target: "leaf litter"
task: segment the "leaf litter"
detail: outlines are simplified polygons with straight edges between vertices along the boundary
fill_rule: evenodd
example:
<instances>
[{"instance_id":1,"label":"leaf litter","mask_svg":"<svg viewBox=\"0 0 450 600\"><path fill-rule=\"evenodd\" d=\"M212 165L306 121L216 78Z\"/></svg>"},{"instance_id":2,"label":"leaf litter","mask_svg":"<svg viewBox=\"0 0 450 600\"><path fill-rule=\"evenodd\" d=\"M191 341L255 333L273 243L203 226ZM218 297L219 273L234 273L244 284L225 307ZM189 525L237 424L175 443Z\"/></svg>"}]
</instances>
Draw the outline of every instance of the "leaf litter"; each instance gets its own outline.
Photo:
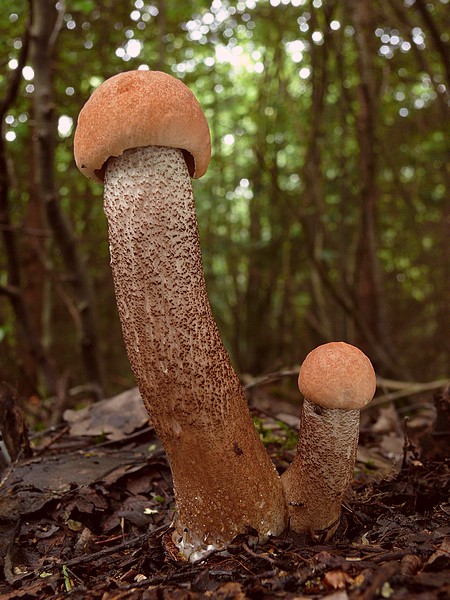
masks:
<instances>
[{"instance_id":1,"label":"leaf litter","mask_svg":"<svg viewBox=\"0 0 450 600\"><path fill-rule=\"evenodd\" d=\"M125 395L95 404L81 413L66 412L66 423L48 431L34 450L34 456L17 460L2 469L0 488L0 599L99 599L200 600L212 598L227 600L262 599L286 599L369 600L379 598L433 600L450 598L450 463L448 410L449 390L436 395L434 403L440 417L433 425L430 399L425 398L415 417L402 422L394 405L363 413L355 479L343 506L343 518L333 542L316 546L306 537L288 532L260 546L251 546L251 537L240 536L223 551L217 551L193 564L181 560L170 536L175 509L170 471L162 448L142 409L139 394L133 389ZM283 422L285 407L281 411L258 408L257 400L251 408L259 424L258 428L280 473L291 462L295 448L285 443L295 420L292 415ZM125 397L128 410L122 410Z\"/></svg>"}]
</instances>

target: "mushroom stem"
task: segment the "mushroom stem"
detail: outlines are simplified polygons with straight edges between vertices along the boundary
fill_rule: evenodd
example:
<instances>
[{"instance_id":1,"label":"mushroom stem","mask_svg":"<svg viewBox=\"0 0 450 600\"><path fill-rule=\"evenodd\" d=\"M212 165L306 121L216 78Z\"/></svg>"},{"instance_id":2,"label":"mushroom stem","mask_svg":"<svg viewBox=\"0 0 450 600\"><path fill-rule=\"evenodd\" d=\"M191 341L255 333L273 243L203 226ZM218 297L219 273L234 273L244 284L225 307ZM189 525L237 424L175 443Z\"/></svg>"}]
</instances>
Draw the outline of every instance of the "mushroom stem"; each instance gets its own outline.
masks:
<instances>
[{"instance_id":1,"label":"mushroom stem","mask_svg":"<svg viewBox=\"0 0 450 600\"><path fill-rule=\"evenodd\" d=\"M166 451L172 472L178 513L174 538L181 552L192 561L210 549L224 546L238 534L254 528L261 539L283 532L286 521L286 507L281 481L254 428L243 390L222 343L209 303L204 279L192 188L186 164L181 150L158 146L128 149L120 157L111 157L106 164L104 198L105 210L108 219L111 261L118 307L127 353L139 388L156 431Z\"/></svg>"},{"instance_id":2,"label":"mushroom stem","mask_svg":"<svg viewBox=\"0 0 450 600\"><path fill-rule=\"evenodd\" d=\"M371 363L367 356L356 347L342 342L331 342L318 347L308 354L301 366L298 381L299 389L304 395L297 452L294 461L282 476L290 519L290 527L297 532L308 532L315 541L325 541L331 538L339 524L342 500L352 480L359 434L360 409L372 400L376 385L376 377Z\"/></svg>"},{"instance_id":3,"label":"mushroom stem","mask_svg":"<svg viewBox=\"0 0 450 600\"><path fill-rule=\"evenodd\" d=\"M322 542L331 538L339 525L342 501L348 488L352 482L359 432L360 411L353 409L348 410L324 408L311 402L305 398L301 412L299 438L295 459L282 477L290 518L290 527L298 533L307 532L316 541Z\"/></svg>"}]
</instances>

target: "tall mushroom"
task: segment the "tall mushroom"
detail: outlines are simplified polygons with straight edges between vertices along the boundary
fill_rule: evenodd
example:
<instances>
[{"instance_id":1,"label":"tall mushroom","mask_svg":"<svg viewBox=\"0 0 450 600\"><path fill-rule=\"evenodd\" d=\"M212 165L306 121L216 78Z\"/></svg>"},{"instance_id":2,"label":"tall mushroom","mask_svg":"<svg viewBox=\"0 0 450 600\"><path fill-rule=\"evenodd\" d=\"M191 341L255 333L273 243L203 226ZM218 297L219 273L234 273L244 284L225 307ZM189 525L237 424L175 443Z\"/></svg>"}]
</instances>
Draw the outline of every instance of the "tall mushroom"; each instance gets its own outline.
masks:
<instances>
[{"instance_id":1,"label":"tall mushroom","mask_svg":"<svg viewBox=\"0 0 450 600\"><path fill-rule=\"evenodd\" d=\"M301 366L298 381L300 391L304 395L297 452L294 461L282 476L290 518L290 528L297 532L308 532L316 540L325 541L332 537L339 524L342 500L352 480L359 434L360 409L372 399L376 386L375 374L369 358L356 347L342 342L333 342L319 346L308 354Z\"/></svg>"},{"instance_id":2,"label":"tall mushroom","mask_svg":"<svg viewBox=\"0 0 450 600\"><path fill-rule=\"evenodd\" d=\"M281 481L255 430L241 385L224 348L209 304L205 285L190 175L200 177L206 170L210 156L209 128L200 106L192 93L182 82L164 73L148 71L130 71L112 77L96 89L80 113L74 143L76 163L82 173L97 181L104 181L104 206L108 221L111 261L118 307L126 349L136 381L157 433L163 443L172 471L178 516L175 525L174 540L183 555L194 561L210 549L223 547L238 534L253 530L263 539L284 529L287 520L285 500Z\"/></svg>"}]
</instances>

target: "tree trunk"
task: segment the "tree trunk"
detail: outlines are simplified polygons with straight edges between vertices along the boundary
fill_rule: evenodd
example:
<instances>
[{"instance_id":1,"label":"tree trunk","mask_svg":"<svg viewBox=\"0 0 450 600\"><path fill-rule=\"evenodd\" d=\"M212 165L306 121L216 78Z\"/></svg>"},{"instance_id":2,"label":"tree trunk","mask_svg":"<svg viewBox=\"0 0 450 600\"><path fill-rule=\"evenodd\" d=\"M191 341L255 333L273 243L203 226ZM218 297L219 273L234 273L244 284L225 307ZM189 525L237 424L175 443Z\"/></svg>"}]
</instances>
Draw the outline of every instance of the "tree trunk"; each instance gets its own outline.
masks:
<instances>
[{"instance_id":1,"label":"tree trunk","mask_svg":"<svg viewBox=\"0 0 450 600\"><path fill-rule=\"evenodd\" d=\"M361 218L356 267L356 285L357 307L361 316L376 339L390 346L385 306L381 282L381 275L377 257L378 243L377 222L377 203L378 197L377 174L377 137L376 130L377 108L377 87L373 57L377 55L372 47L374 27L373 15L370 3L357 0L349 0L351 20L355 29L355 41L358 54L359 86L359 112L357 116L357 135L360 151L360 194ZM371 355L371 349L367 347L366 339L361 336L357 341L362 350Z\"/></svg>"},{"instance_id":2,"label":"tree trunk","mask_svg":"<svg viewBox=\"0 0 450 600\"><path fill-rule=\"evenodd\" d=\"M89 382L101 393L102 381L99 352L91 291L85 266L77 248L77 243L71 224L61 209L55 176L55 155L57 124L54 106L54 92L52 68L53 51L60 24L53 0L32 0L31 53L31 60L35 74L34 81L35 88L33 98L36 127L35 137L37 165L37 177L46 212L48 223L67 270L70 274L79 317L79 331L82 359Z\"/></svg>"},{"instance_id":3,"label":"tree trunk","mask_svg":"<svg viewBox=\"0 0 450 600\"><path fill-rule=\"evenodd\" d=\"M311 41L312 90L311 111L311 121L304 166L302 172L302 178L304 182L304 215L302 222L305 239L310 260L310 284L313 309L317 320L321 325L326 341L334 339L333 325L323 283L316 267L317 264L322 262L325 245L324 215L325 211L322 169L322 148L324 141L325 115L325 95L328 82L327 57L327 41L321 46L316 45Z\"/></svg>"},{"instance_id":4,"label":"tree trunk","mask_svg":"<svg viewBox=\"0 0 450 600\"><path fill-rule=\"evenodd\" d=\"M24 219L24 229L25 233L21 247L23 274L23 297L28 310L32 325L44 348L46 348L43 332L43 314L45 303L45 291L48 284L47 276L42 258L45 254L45 245L47 241L47 235L44 211L34 171L36 161L34 157L34 147L32 144L28 149L29 154L28 163L30 167L30 175L28 179L28 202L27 209ZM37 389L38 375L38 366L32 356L24 356L24 366L31 384Z\"/></svg>"},{"instance_id":5,"label":"tree trunk","mask_svg":"<svg viewBox=\"0 0 450 600\"><path fill-rule=\"evenodd\" d=\"M34 363L43 377L48 393L56 394L58 375L55 367L46 354L24 298L19 255L16 236L10 215L9 193L10 183L4 137L0 130L0 227L3 241L7 278L7 284L0 291L9 297L14 314L18 331L18 338L31 356ZM12 77L4 98L0 105L0 127L3 128L5 116L16 97L18 92L22 69L26 62L29 44L29 30L25 35L17 69L13 72ZM27 380L24 384L26 393L37 392L37 376L34 380L25 375ZM24 392L23 385L20 392Z\"/></svg>"}]
</instances>

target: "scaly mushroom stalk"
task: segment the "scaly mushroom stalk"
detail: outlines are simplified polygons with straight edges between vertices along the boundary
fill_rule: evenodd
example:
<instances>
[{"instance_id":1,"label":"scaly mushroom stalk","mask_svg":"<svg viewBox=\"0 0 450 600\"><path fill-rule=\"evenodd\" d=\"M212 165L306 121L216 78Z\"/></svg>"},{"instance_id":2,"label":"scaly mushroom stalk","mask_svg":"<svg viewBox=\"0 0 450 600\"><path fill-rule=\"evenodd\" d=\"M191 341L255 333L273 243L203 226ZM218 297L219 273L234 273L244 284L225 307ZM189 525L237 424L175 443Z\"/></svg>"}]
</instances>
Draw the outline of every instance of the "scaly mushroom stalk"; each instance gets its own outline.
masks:
<instances>
[{"instance_id":1,"label":"scaly mushroom stalk","mask_svg":"<svg viewBox=\"0 0 450 600\"><path fill-rule=\"evenodd\" d=\"M315 541L324 541L330 539L339 525L342 501L352 481L359 434L360 409L372 400L376 385L375 373L369 359L358 348L342 342L334 342L317 347L307 356L301 367L299 377L299 387L305 398L301 413L299 439L296 456L292 464L282 476L289 512L291 529L299 533L308 532Z\"/></svg>"},{"instance_id":2,"label":"scaly mushroom stalk","mask_svg":"<svg viewBox=\"0 0 450 600\"><path fill-rule=\"evenodd\" d=\"M111 259L117 301L127 353L136 381L157 433L166 451L172 472L178 516L173 539L184 556L194 560L209 550L226 545L238 534L255 529L260 539L281 533L286 525L286 507L281 481L254 428L243 390L222 343L209 303L204 279L193 195L186 159L184 140L192 120L199 119L198 102L181 82L165 74L130 72L111 79L96 91L80 115L76 143L77 165L104 179L104 204L108 222ZM85 124L91 122L99 129L97 117L118 100L117 89L129 91L138 80L137 93L126 101L131 110L136 102L142 103L144 116L138 133L144 145L136 148L136 135L128 124L110 123L106 125L119 131L112 136L132 137L120 149L91 163L83 152L83 140L96 140ZM144 117L147 112L154 121L154 105L165 123L157 137ZM187 148L189 165L196 174L199 162L193 145ZM170 105L173 95L185 94L176 114ZM178 140L166 135L166 128L182 137ZM180 123L179 114L186 111L186 101L192 104Z\"/></svg>"}]
</instances>

